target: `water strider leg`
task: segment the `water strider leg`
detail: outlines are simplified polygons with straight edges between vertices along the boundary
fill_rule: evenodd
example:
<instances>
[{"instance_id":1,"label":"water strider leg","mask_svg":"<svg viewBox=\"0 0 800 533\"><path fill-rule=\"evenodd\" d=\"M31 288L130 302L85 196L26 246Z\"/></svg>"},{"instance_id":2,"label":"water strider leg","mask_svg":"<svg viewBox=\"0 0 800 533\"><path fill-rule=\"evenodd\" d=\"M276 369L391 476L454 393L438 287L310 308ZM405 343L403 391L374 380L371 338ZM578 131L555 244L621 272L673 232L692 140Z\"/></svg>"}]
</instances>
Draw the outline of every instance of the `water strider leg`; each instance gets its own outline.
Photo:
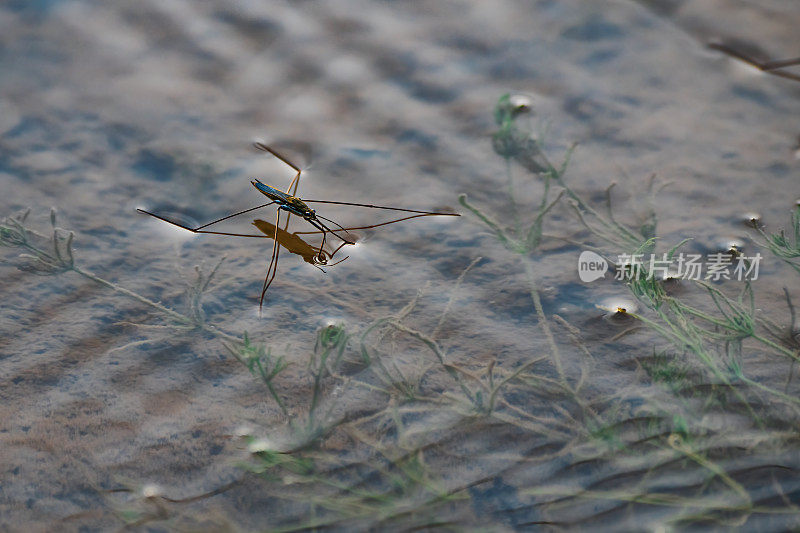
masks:
<instances>
[{"instance_id":1,"label":"water strider leg","mask_svg":"<svg viewBox=\"0 0 800 533\"><path fill-rule=\"evenodd\" d=\"M784 60L774 60L762 62L722 43L709 43L709 48L722 52L729 56L748 64L766 73L792 80L800 81L800 75L780 70L779 69L796 65L800 65L800 58L795 58Z\"/></svg>"},{"instance_id":2,"label":"water strider leg","mask_svg":"<svg viewBox=\"0 0 800 533\"><path fill-rule=\"evenodd\" d=\"M208 231L202 231L202 229L217 223L231 218L246 213L274 204L276 202L272 201L271 202L241 211L232 214L202 225L195 228L191 228L185 225L172 221L154 213L153 213L137 207L137 211L146 214L163 221L194 233L205 233L238 236L247 236L249 235L225 233Z\"/></svg>"},{"instance_id":3,"label":"water strider leg","mask_svg":"<svg viewBox=\"0 0 800 533\"><path fill-rule=\"evenodd\" d=\"M407 220L421 217L434 216L434 214L419 214L403 217L398 219L366 226L353 227L343 228L346 232L359 230L366 229L370 229L381 226L388 225ZM321 233L323 231L300 231L295 233L296 235L315 234ZM350 244L352 243L345 242L342 244Z\"/></svg>"},{"instance_id":4,"label":"water strider leg","mask_svg":"<svg viewBox=\"0 0 800 533\"><path fill-rule=\"evenodd\" d=\"M375 209L388 210L403 212L416 213L428 215L445 216L462 216L458 213L447 213L410 209L368 204L357 203L337 201L321 200L308 200L304 199L304 203L319 203L363 207Z\"/></svg>"},{"instance_id":5,"label":"water strider leg","mask_svg":"<svg viewBox=\"0 0 800 533\"><path fill-rule=\"evenodd\" d=\"M337 226L338 228L346 233L348 233L346 229L336 222L320 215L316 215L317 218L330 222ZM323 223L318 221L322 226L341 239L347 244L355 244L355 242L350 241L339 236L335 231L339 230L333 230L324 225Z\"/></svg>"},{"instance_id":6,"label":"water strider leg","mask_svg":"<svg viewBox=\"0 0 800 533\"><path fill-rule=\"evenodd\" d=\"M266 292L274 279L277 271L277 265L280 249L278 245L278 230L280 222L280 209L278 209L276 216L276 221L273 248L273 252L262 291L259 308L260 313ZM287 189L287 193L295 197L301 174L301 169L279 153L267 145L260 142L254 142L256 148L269 153L296 171L295 175ZM284 231L288 231L288 227L291 219L291 213L287 213L287 217L284 227ZM323 246L324 244L324 234L323 236Z\"/></svg>"},{"instance_id":7,"label":"water strider leg","mask_svg":"<svg viewBox=\"0 0 800 533\"><path fill-rule=\"evenodd\" d=\"M276 275L278 258L279 258L280 246L278 246L278 230L280 222L280 210L278 210L276 214L276 219L275 230L273 238L273 248L271 258L264 281L259 304L259 315L261 312L266 292L274 279Z\"/></svg>"},{"instance_id":8,"label":"water strider leg","mask_svg":"<svg viewBox=\"0 0 800 533\"><path fill-rule=\"evenodd\" d=\"M253 211L257 209L271 205L276 202L272 201L271 202L264 204L251 208L229 215L203 225L195 229L199 230L217 223L234 217L239 215Z\"/></svg>"},{"instance_id":9,"label":"water strider leg","mask_svg":"<svg viewBox=\"0 0 800 533\"><path fill-rule=\"evenodd\" d=\"M326 262L327 260L324 254L324 248L326 243L327 233L328 232L323 231L322 236L322 241L319 248L319 251L317 255L317 260L321 262Z\"/></svg>"},{"instance_id":10,"label":"water strider leg","mask_svg":"<svg viewBox=\"0 0 800 533\"><path fill-rule=\"evenodd\" d=\"M795 58L784 60L773 60L763 63L763 69L767 71L774 70L774 69L783 68L791 66L800 65L800 57Z\"/></svg>"},{"instance_id":11,"label":"water strider leg","mask_svg":"<svg viewBox=\"0 0 800 533\"><path fill-rule=\"evenodd\" d=\"M299 167L295 165L285 157L275 150L265 144L255 141L254 146L258 149L269 153L296 171L296 173L287 190L287 194L294 196L296 196L297 188L299 184L299 179L302 171Z\"/></svg>"},{"instance_id":12,"label":"water strider leg","mask_svg":"<svg viewBox=\"0 0 800 533\"><path fill-rule=\"evenodd\" d=\"M335 232L339 230L333 230L327 226L319 220L315 218L316 219L307 219L307 221L319 230L319 233L323 233L323 240L328 232L329 233L335 236L339 239L345 244L355 244L355 242L346 239L342 237ZM347 229L342 228L346 233ZM312 233L318 233L317 231Z\"/></svg>"},{"instance_id":13,"label":"water strider leg","mask_svg":"<svg viewBox=\"0 0 800 533\"><path fill-rule=\"evenodd\" d=\"M329 253L328 254L328 259L333 259L333 258L338 251L342 249L342 248L349 243L345 242L342 242L333 252ZM349 258L349 256L344 257L344 258L337 261L333 263L328 264L327 266L333 266L338 264Z\"/></svg>"}]
</instances>

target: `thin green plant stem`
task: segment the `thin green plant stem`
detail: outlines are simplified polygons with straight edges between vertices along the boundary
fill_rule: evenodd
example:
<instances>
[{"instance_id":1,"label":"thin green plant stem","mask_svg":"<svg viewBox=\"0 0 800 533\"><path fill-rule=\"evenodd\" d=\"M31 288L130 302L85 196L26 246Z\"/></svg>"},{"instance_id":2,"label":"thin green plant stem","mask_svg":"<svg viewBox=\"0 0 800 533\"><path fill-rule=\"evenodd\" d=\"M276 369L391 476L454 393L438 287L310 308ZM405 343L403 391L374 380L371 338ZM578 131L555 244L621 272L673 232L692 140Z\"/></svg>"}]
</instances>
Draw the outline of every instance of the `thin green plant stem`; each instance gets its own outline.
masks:
<instances>
[{"instance_id":1,"label":"thin green plant stem","mask_svg":"<svg viewBox=\"0 0 800 533\"><path fill-rule=\"evenodd\" d=\"M668 440L669 446L683 454L704 468L715 474L727 485L742 498L743 503L746 507L752 505L752 499L743 486L731 478L720 466L697 453L692 450L677 434L673 434Z\"/></svg>"},{"instance_id":2,"label":"thin green plant stem","mask_svg":"<svg viewBox=\"0 0 800 533\"><path fill-rule=\"evenodd\" d=\"M516 198L514 180L511 158L506 156L505 161L505 169L507 180L507 190L511 207L512 214L514 221L514 232L517 236L521 234L521 221L518 207L516 202Z\"/></svg>"},{"instance_id":3,"label":"thin green plant stem","mask_svg":"<svg viewBox=\"0 0 800 533\"><path fill-rule=\"evenodd\" d=\"M688 347L692 352L696 354L717 379L732 391L735 396L741 401L748 411L756 424L763 429L763 422L738 388L728 379L714 362L712 357L707 352L701 339L692 331L692 327L689 322L681 318L681 322L686 326L682 328L674 323L659 309L659 318L670 326L669 330L650 320L640 315L629 313L635 318L642 321L681 349Z\"/></svg>"},{"instance_id":4,"label":"thin green plant stem","mask_svg":"<svg viewBox=\"0 0 800 533\"><path fill-rule=\"evenodd\" d=\"M161 304L99 277L90 272L73 265L68 269L86 278L147 305L155 309L169 317L183 324L192 324L196 327L223 339L233 342L240 342L239 338L229 334L211 325L203 323L197 323L192 319Z\"/></svg>"},{"instance_id":5,"label":"thin green plant stem","mask_svg":"<svg viewBox=\"0 0 800 533\"><path fill-rule=\"evenodd\" d=\"M535 277L533 266L527 257L521 258L526 274L528 281L529 292L533 302L540 326L549 345L555 367L561 381L566 384L567 382L561 360L561 355L542 305L541 299Z\"/></svg>"},{"instance_id":6,"label":"thin green plant stem","mask_svg":"<svg viewBox=\"0 0 800 533\"><path fill-rule=\"evenodd\" d=\"M749 385L762 390L782 399L790 403L800 405L800 398L794 397L760 383L745 376L739 376L739 380L740 379Z\"/></svg>"},{"instance_id":7,"label":"thin green plant stem","mask_svg":"<svg viewBox=\"0 0 800 533\"><path fill-rule=\"evenodd\" d=\"M685 312L722 328L730 330L736 331L736 328L731 327L731 319L724 321L712 316L707 313L681 302L675 301L681 308ZM747 336L795 360L800 361L800 356L793 350L788 349L754 332Z\"/></svg>"},{"instance_id":8,"label":"thin green plant stem","mask_svg":"<svg viewBox=\"0 0 800 533\"><path fill-rule=\"evenodd\" d=\"M456 297L456 294L468 272L479 262L482 260L482 256L478 256L470 262L470 263L461 273L457 279L453 287L450 291L451 295L445 307L440 316L436 326L431 334L431 338L436 339L444 323Z\"/></svg>"},{"instance_id":9,"label":"thin green plant stem","mask_svg":"<svg viewBox=\"0 0 800 533\"><path fill-rule=\"evenodd\" d=\"M53 229L52 237L53 245L52 253L31 243L28 238L29 234L47 238L37 232L30 230L23 225L29 210L18 218L6 217L0 225L0 238L5 245L22 247L33 255L21 254L39 262L48 273L57 274L70 271L155 309L164 315L182 325L203 330L223 339L234 342L239 342L238 338L204 322L177 312L159 303L102 278L89 271L75 265L72 247L74 232L69 232L65 238L61 233L65 231L56 226L56 218L55 209L51 209L50 221ZM216 267L208 280L213 277Z\"/></svg>"},{"instance_id":10,"label":"thin green plant stem","mask_svg":"<svg viewBox=\"0 0 800 533\"><path fill-rule=\"evenodd\" d=\"M502 229L499 223L489 216L468 202L466 194L462 194L457 198L460 204L471 212L493 231L498 240L507 248L511 250L515 250L518 249L518 245L515 240L510 239Z\"/></svg>"},{"instance_id":11,"label":"thin green plant stem","mask_svg":"<svg viewBox=\"0 0 800 533\"><path fill-rule=\"evenodd\" d=\"M394 320L387 321L391 326L416 338L428 347L436 356L439 362L445 370L457 383L464 393L471 401L475 400L473 394L463 381L459 374L454 367L446 362L444 354L436 341L426 335L403 324Z\"/></svg>"},{"instance_id":12,"label":"thin green plant stem","mask_svg":"<svg viewBox=\"0 0 800 533\"><path fill-rule=\"evenodd\" d=\"M105 286L113 290L154 308L169 317L181 323L189 324L193 323L191 319L161 304L101 278L92 273L75 266L70 268L70 270L80 275L97 283Z\"/></svg>"}]
</instances>

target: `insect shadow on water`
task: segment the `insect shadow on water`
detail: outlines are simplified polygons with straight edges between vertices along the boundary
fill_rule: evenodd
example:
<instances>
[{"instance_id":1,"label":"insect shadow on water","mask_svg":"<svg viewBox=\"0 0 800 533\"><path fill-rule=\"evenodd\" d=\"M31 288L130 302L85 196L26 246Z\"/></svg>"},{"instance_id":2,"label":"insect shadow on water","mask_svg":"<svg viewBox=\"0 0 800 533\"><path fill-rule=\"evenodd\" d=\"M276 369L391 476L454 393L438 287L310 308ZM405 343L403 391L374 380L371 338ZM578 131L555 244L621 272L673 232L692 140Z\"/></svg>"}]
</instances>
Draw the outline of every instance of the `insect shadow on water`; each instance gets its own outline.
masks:
<instances>
[{"instance_id":1,"label":"insect shadow on water","mask_svg":"<svg viewBox=\"0 0 800 533\"><path fill-rule=\"evenodd\" d=\"M322 270L319 265L333 266L347 259L346 257L333 263L328 262L338 250L347 243L342 242L338 248L332 252L319 248L315 247L303 239L296 233L291 233L269 222L259 219L255 219L252 224L264 234L263 236L254 235L254 237L264 237L277 240L279 245L291 253L302 257L304 261Z\"/></svg>"},{"instance_id":2,"label":"insect shadow on water","mask_svg":"<svg viewBox=\"0 0 800 533\"><path fill-rule=\"evenodd\" d=\"M716 42L708 43L709 48L719 51L729 56L752 66L766 73L780 77L796 81L800 81L800 75L782 70L787 67L800 65L800 57L783 60L774 60L760 61L741 51L725 44Z\"/></svg>"},{"instance_id":3,"label":"insect shadow on water","mask_svg":"<svg viewBox=\"0 0 800 533\"><path fill-rule=\"evenodd\" d=\"M344 246L356 244L355 238L348 231L374 228L420 217L435 216L461 216L457 213L428 211L349 202L324 200L302 200L296 196L302 170L274 149L257 141L255 147L274 156L294 170L295 175L285 192L265 184L255 178L251 182L255 188L271 200L269 202L225 216L197 227L193 228L140 208L136 210L175 226L196 233L259 238L269 238L273 240L273 248L263 285L259 303L259 313L261 311L266 293L276 275L280 248L301 256L307 262L324 271L319 265L332 266L344 261L347 257L331 263L334 257ZM344 205L402 212L414 214L397 219L372 225L346 228L334 221L319 214L307 204L310 203ZM258 218L252 223L263 233L259 234L249 234L207 230L210 226L274 204L278 206L274 225ZM317 229L311 231L288 233L288 226L292 215L298 216ZM322 234L322 240L319 246L312 246L299 235ZM333 251L325 250L329 235L333 236L341 242ZM281 229L281 211L286 211L286 218Z\"/></svg>"}]
</instances>

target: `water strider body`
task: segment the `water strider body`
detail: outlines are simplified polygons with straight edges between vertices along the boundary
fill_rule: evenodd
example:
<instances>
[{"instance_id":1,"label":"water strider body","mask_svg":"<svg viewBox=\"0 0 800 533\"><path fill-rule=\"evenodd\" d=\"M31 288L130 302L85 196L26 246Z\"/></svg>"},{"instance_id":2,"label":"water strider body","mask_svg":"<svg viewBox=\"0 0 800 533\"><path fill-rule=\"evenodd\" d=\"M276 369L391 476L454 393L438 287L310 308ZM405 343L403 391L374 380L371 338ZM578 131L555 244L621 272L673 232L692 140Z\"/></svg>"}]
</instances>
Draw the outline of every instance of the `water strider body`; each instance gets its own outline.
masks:
<instances>
[{"instance_id":1,"label":"water strider body","mask_svg":"<svg viewBox=\"0 0 800 533\"><path fill-rule=\"evenodd\" d=\"M250 181L255 187L266 196L278 204L279 208L301 217L308 221L316 219L316 215L315 210L311 209L307 204L297 197L289 195L281 191L263 183L257 179Z\"/></svg>"},{"instance_id":2,"label":"water strider body","mask_svg":"<svg viewBox=\"0 0 800 533\"><path fill-rule=\"evenodd\" d=\"M329 219L322 217L317 217L315 210L310 208L304 201L297 197L288 194L275 188L265 184L256 178L251 181L255 188L275 203L277 204L279 209L300 217L307 221L323 232L323 244L320 248L320 254L324 245L325 234L330 233L337 236L346 244L355 244L355 242L343 238L319 220L321 218L333 223L346 232L341 226Z\"/></svg>"}]
</instances>

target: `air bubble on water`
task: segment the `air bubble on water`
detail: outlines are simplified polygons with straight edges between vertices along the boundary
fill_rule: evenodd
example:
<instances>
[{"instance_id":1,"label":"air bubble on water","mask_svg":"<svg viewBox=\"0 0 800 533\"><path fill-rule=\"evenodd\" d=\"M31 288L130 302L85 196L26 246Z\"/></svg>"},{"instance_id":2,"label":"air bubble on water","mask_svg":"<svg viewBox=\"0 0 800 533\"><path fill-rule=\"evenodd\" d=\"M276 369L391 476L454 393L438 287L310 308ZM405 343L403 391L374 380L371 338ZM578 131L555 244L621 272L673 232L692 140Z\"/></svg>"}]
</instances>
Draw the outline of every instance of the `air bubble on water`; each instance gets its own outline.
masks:
<instances>
[{"instance_id":1,"label":"air bubble on water","mask_svg":"<svg viewBox=\"0 0 800 533\"><path fill-rule=\"evenodd\" d=\"M271 450L273 448L273 444L269 440L265 439L256 439L249 444L247 448L248 452L254 454L263 452Z\"/></svg>"},{"instance_id":2,"label":"air bubble on water","mask_svg":"<svg viewBox=\"0 0 800 533\"><path fill-rule=\"evenodd\" d=\"M145 498L152 498L160 496L162 493L162 489L158 485L150 483L152 484L146 484L141 487L141 496Z\"/></svg>"},{"instance_id":3,"label":"air bubble on water","mask_svg":"<svg viewBox=\"0 0 800 533\"><path fill-rule=\"evenodd\" d=\"M329 317L325 317L320 320L320 328L327 328L341 326L344 322L341 318Z\"/></svg>"},{"instance_id":4,"label":"air bubble on water","mask_svg":"<svg viewBox=\"0 0 800 533\"><path fill-rule=\"evenodd\" d=\"M236 427L233 431L234 436L242 438L251 436L253 432L253 428L249 426L245 425L241 425Z\"/></svg>"},{"instance_id":5,"label":"air bubble on water","mask_svg":"<svg viewBox=\"0 0 800 533\"><path fill-rule=\"evenodd\" d=\"M737 254L743 252L745 245L744 240L738 237L723 237L715 242L714 248L716 252Z\"/></svg>"},{"instance_id":6,"label":"air bubble on water","mask_svg":"<svg viewBox=\"0 0 800 533\"><path fill-rule=\"evenodd\" d=\"M523 113L531 111L533 103L531 98L529 96L522 94L515 94L509 97L509 103L517 113Z\"/></svg>"},{"instance_id":7,"label":"air bubble on water","mask_svg":"<svg viewBox=\"0 0 800 533\"><path fill-rule=\"evenodd\" d=\"M749 211L742 214L741 219L747 227L752 227L757 226L761 224L762 218L760 214L754 211Z\"/></svg>"},{"instance_id":8,"label":"air bubble on water","mask_svg":"<svg viewBox=\"0 0 800 533\"><path fill-rule=\"evenodd\" d=\"M611 297L606 299L599 304L597 304L597 308L604 311L603 318L612 323L623 323L633 319L630 315L638 310L638 306L634 299L624 297Z\"/></svg>"}]
</instances>

